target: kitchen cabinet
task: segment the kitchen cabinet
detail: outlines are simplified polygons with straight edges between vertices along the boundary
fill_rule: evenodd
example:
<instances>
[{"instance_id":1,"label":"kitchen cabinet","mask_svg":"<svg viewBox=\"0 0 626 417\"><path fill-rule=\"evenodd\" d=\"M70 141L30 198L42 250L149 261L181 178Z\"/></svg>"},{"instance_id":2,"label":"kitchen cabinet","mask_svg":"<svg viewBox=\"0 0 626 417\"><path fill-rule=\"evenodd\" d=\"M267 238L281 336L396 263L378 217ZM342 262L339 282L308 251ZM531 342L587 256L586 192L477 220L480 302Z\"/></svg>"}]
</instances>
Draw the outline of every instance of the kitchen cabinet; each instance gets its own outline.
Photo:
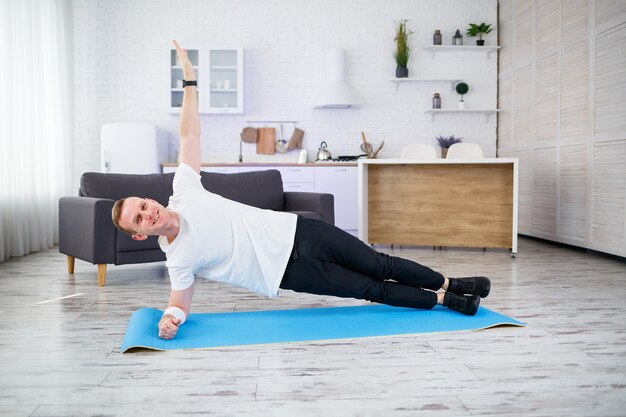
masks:
<instances>
[{"instance_id":1,"label":"kitchen cabinet","mask_svg":"<svg viewBox=\"0 0 626 417\"><path fill-rule=\"evenodd\" d=\"M322 193L329 193L334 195L335 207L335 225L344 230L356 235L358 228L358 171L356 166L315 166L315 192Z\"/></svg>"},{"instance_id":2,"label":"kitchen cabinet","mask_svg":"<svg viewBox=\"0 0 626 417\"><path fill-rule=\"evenodd\" d=\"M518 158L476 158L472 159L432 159L428 160L386 159L368 159L359 161L359 238L367 244L393 244L427 246L495 248L509 248L513 257L517 254L517 238L519 162Z\"/></svg>"},{"instance_id":3,"label":"kitchen cabinet","mask_svg":"<svg viewBox=\"0 0 626 417\"><path fill-rule=\"evenodd\" d=\"M314 167L298 166L248 166L246 167L240 167L238 172L247 172L274 169L278 170L281 174L281 177L283 181L283 191L306 192L314 192L315 187L314 182Z\"/></svg>"},{"instance_id":4,"label":"kitchen cabinet","mask_svg":"<svg viewBox=\"0 0 626 417\"><path fill-rule=\"evenodd\" d=\"M244 58L243 49L239 48L213 47L200 47L196 48L190 47L186 52L196 71L198 85L197 89L199 112L217 114L242 114L244 110ZM170 71L169 108L170 113L179 113L182 106L183 92L182 84L183 74L175 49L170 49Z\"/></svg>"}]
</instances>

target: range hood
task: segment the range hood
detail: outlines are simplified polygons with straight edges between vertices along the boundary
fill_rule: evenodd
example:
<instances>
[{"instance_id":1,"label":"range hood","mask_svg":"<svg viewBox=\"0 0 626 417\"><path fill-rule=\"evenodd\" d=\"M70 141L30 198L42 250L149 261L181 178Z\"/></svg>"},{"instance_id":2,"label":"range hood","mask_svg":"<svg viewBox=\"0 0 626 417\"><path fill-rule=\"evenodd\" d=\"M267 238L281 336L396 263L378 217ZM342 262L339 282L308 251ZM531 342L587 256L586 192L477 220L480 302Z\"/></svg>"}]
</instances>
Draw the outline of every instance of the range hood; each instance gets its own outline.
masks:
<instances>
[{"instance_id":1,"label":"range hood","mask_svg":"<svg viewBox=\"0 0 626 417\"><path fill-rule=\"evenodd\" d=\"M360 106L355 102L352 90L346 78L346 68L347 64L346 51L343 49L330 49L326 51L325 68L325 78L324 83L321 87L320 92L316 100L314 108L319 109L336 109L359 108Z\"/></svg>"}]
</instances>

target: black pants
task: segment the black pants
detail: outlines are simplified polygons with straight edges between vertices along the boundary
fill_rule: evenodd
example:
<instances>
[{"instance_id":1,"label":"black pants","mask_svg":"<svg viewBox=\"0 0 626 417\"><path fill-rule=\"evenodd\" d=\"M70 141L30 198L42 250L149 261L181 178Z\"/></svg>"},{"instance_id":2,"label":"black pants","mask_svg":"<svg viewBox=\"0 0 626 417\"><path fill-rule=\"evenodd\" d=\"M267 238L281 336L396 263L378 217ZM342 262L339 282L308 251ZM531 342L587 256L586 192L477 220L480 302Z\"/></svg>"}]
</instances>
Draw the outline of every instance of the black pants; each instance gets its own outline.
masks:
<instances>
[{"instance_id":1,"label":"black pants","mask_svg":"<svg viewBox=\"0 0 626 417\"><path fill-rule=\"evenodd\" d=\"M394 306L430 309L436 305L437 297L433 291L440 289L444 282L443 275L413 261L380 253L350 234L336 227L321 221L298 217L294 248L279 288L302 292L348 298L362 299Z\"/></svg>"}]
</instances>

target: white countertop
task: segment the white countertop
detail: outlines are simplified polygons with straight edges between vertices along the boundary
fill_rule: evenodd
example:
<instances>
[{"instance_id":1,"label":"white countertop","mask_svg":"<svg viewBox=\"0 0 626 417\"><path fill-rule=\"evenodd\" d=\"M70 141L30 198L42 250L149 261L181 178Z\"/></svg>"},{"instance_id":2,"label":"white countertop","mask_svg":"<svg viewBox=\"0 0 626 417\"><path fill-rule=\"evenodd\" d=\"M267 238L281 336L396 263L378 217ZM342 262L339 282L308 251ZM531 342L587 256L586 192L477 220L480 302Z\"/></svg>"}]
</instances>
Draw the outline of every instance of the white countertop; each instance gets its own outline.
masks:
<instances>
[{"instance_id":1,"label":"white countertop","mask_svg":"<svg viewBox=\"0 0 626 417\"><path fill-rule=\"evenodd\" d=\"M481 158L463 159L436 158L432 159L362 159L358 160L358 166L374 164L419 164L483 164L506 163L517 163L519 158Z\"/></svg>"},{"instance_id":2,"label":"white countertop","mask_svg":"<svg viewBox=\"0 0 626 417\"><path fill-rule=\"evenodd\" d=\"M213 162L208 162L200 164L203 167L272 167L295 166L305 167L324 166L357 166L357 161L347 161L343 162L335 161L324 162L320 161L320 162L295 163L283 162L240 162L227 163ZM179 163L162 163L162 167L177 167Z\"/></svg>"}]
</instances>

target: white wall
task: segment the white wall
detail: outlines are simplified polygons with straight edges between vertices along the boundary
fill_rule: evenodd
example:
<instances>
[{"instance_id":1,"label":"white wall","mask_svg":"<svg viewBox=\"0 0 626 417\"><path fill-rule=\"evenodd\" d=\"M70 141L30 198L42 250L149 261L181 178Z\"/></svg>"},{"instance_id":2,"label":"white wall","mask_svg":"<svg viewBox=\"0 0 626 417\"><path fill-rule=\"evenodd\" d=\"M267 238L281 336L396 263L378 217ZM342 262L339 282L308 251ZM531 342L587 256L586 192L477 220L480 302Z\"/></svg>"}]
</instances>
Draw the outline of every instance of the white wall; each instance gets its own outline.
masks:
<instances>
[{"instance_id":1,"label":"white wall","mask_svg":"<svg viewBox=\"0 0 626 417\"><path fill-rule=\"evenodd\" d=\"M413 53L409 66L411 77L459 76L470 85L470 92L465 98L468 108L496 107L497 60L478 53L439 53L434 60L422 47L431 44L434 29L441 29L448 45L455 29L465 30L469 22L497 22L497 0L359 0L331 1L277 0L257 1L74 0L75 79L76 83L75 183L82 172L99 170L99 129L103 123L122 121L151 121L169 133L171 159L177 149L177 116L168 114L168 53L171 39L178 39L182 44L241 45L245 50L245 115L201 115L203 162L236 162L239 133L249 119L295 120L306 133L304 143L313 156L322 140L326 140L334 156L360 154L361 130L376 144L384 139L386 144L381 157L399 157L402 147L410 143L433 142L437 134L454 134L483 145L488 156L495 156L496 118L492 115L486 123L484 115L438 115L432 123L422 112L430 107L433 92L441 92L444 107L455 107L458 97L449 84L404 84L396 91L394 83L395 65L392 57L395 20L410 19L409 28L416 32L411 38ZM363 107L357 110L313 110L312 100L323 77L324 50L334 47L347 48L350 81ZM244 161L281 162L297 160L297 153L268 156L256 155L254 145L244 145ZM497 34L496 30L486 37L488 46L496 44ZM465 44L475 44L474 39L465 36Z\"/></svg>"},{"instance_id":2,"label":"white wall","mask_svg":"<svg viewBox=\"0 0 626 417\"><path fill-rule=\"evenodd\" d=\"M555 1L499 0L500 49L498 155L519 157L520 161L519 229L521 233L619 255L626 256L626 109L624 102L626 92L626 2L611 0L571 0Z\"/></svg>"}]
</instances>

